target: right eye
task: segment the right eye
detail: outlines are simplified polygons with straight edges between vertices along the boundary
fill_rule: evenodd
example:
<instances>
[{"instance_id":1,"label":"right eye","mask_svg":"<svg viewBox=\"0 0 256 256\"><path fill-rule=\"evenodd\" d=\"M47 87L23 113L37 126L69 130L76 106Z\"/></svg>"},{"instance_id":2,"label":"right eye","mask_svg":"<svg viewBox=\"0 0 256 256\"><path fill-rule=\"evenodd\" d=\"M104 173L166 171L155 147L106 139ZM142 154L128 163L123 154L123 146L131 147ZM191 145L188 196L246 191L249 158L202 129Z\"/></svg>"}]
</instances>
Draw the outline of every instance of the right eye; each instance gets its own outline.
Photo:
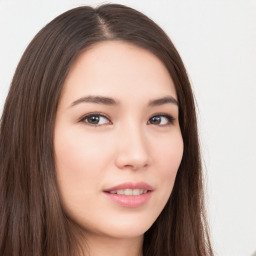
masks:
<instances>
[{"instance_id":1,"label":"right eye","mask_svg":"<svg viewBox=\"0 0 256 256\"><path fill-rule=\"evenodd\" d=\"M111 121L105 116L101 114L97 113L91 113L86 115L80 120L80 121L93 126L99 126L109 124L111 124Z\"/></svg>"}]
</instances>

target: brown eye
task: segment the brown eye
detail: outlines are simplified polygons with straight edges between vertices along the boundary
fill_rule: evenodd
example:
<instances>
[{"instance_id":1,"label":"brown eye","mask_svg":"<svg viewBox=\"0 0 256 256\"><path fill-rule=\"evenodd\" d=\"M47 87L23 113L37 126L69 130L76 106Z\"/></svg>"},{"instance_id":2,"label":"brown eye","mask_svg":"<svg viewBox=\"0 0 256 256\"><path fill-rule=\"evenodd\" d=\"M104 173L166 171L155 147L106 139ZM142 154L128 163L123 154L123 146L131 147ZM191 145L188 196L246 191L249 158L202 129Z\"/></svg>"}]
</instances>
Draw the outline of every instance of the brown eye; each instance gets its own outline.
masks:
<instances>
[{"instance_id":1,"label":"brown eye","mask_svg":"<svg viewBox=\"0 0 256 256\"><path fill-rule=\"evenodd\" d=\"M100 120L100 117L98 116L91 116L86 119L88 123L95 124L99 124Z\"/></svg>"},{"instance_id":2,"label":"brown eye","mask_svg":"<svg viewBox=\"0 0 256 256\"><path fill-rule=\"evenodd\" d=\"M151 124L160 124L161 122L161 117L159 116L155 116L150 119Z\"/></svg>"},{"instance_id":3,"label":"brown eye","mask_svg":"<svg viewBox=\"0 0 256 256\"><path fill-rule=\"evenodd\" d=\"M110 123L110 120L108 118L101 114L89 114L85 116L84 116L81 121L86 123L90 125L99 126L104 125Z\"/></svg>"},{"instance_id":4,"label":"brown eye","mask_svg":"<svg viewBox=\"0 0 256 256\"><path fill-rule=\"evenodd\" d=\"M151 117L148 122L150 124L163 126L165 125L172 124L174 120L174 118L168 115L156 115L152 117Z\"/></svg>"}]
</instances>

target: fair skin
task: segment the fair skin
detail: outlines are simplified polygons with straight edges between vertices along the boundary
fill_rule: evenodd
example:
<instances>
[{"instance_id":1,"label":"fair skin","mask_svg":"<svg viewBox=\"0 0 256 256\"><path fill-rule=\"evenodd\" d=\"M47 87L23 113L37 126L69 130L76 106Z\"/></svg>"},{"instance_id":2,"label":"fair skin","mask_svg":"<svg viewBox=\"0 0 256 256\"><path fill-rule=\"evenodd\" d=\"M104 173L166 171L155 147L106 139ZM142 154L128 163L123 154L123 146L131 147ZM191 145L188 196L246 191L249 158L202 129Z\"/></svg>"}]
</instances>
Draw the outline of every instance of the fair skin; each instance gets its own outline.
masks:
<instances>
[{"instance_id":1,"label":"fair skin","mask_svg":"<svg viewBox=\"0 0 256 256\"><path fill-rule=\"evenodd\" d=\"M96 44L82 53L72 67L65 82L58 108L55 127L54 142L57 173L57 177L64 207L67 213L85 232L91 256L103 256L135 256L142 255L143 234L150 228L161 212L171 194L178 168L182 159L183 149L183 143L178 120L178 112L177 97L173 82L166 68L158 58L148 51L129 43L118 41L108 41ZM121 184L121 188L112 188Z\"/></svg>"}]
</instances>

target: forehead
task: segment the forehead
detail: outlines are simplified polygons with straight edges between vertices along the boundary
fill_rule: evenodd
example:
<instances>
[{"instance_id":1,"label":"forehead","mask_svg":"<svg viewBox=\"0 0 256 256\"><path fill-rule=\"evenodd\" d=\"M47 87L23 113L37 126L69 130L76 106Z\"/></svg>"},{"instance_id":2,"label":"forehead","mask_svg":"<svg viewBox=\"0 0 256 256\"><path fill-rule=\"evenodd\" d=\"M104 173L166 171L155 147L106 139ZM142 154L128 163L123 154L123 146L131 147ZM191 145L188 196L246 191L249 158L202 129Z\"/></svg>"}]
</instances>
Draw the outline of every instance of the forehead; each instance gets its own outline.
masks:
<instances>
[{"instance_id":1,"label":"forehead","mask_svg":"<svg viewBox=\"0 0 256 256\"><path fill-rule=\"evenodd\" d=\"M161 97L166 94L177 98L176 93L172 79L167 69L160 59L149 51L127 42L121 41L106 41L95 44L91 47L86 49L77 59L71 68L64 85L64 94L70 98L84 96L83 94L111 96L111 97L124 98L134 97L139 95L144 98Z\"/></svg>"}]
</instances>

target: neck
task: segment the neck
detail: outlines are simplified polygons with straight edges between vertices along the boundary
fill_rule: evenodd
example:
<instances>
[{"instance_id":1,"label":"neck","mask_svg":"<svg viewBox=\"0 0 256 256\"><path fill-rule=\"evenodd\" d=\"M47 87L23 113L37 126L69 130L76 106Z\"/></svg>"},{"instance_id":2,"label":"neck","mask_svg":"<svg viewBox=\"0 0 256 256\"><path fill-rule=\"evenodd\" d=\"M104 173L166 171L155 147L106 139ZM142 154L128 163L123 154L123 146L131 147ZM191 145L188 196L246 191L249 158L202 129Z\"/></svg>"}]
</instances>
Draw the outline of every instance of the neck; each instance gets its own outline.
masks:
<instances>
[{"instance_id":1,"label":"neck","mask_svg":"<svg viewBox=\"0 0 256 256\"><path fill-rule=\"evenodd\" d=\"M143 236L135 238L120 238L102 237L96 236L98 237L91 237L91 236L86 238L86 251L88 251L90 256L143 256L142 248L143 246Z\"/></svg>"}]
</instances>

